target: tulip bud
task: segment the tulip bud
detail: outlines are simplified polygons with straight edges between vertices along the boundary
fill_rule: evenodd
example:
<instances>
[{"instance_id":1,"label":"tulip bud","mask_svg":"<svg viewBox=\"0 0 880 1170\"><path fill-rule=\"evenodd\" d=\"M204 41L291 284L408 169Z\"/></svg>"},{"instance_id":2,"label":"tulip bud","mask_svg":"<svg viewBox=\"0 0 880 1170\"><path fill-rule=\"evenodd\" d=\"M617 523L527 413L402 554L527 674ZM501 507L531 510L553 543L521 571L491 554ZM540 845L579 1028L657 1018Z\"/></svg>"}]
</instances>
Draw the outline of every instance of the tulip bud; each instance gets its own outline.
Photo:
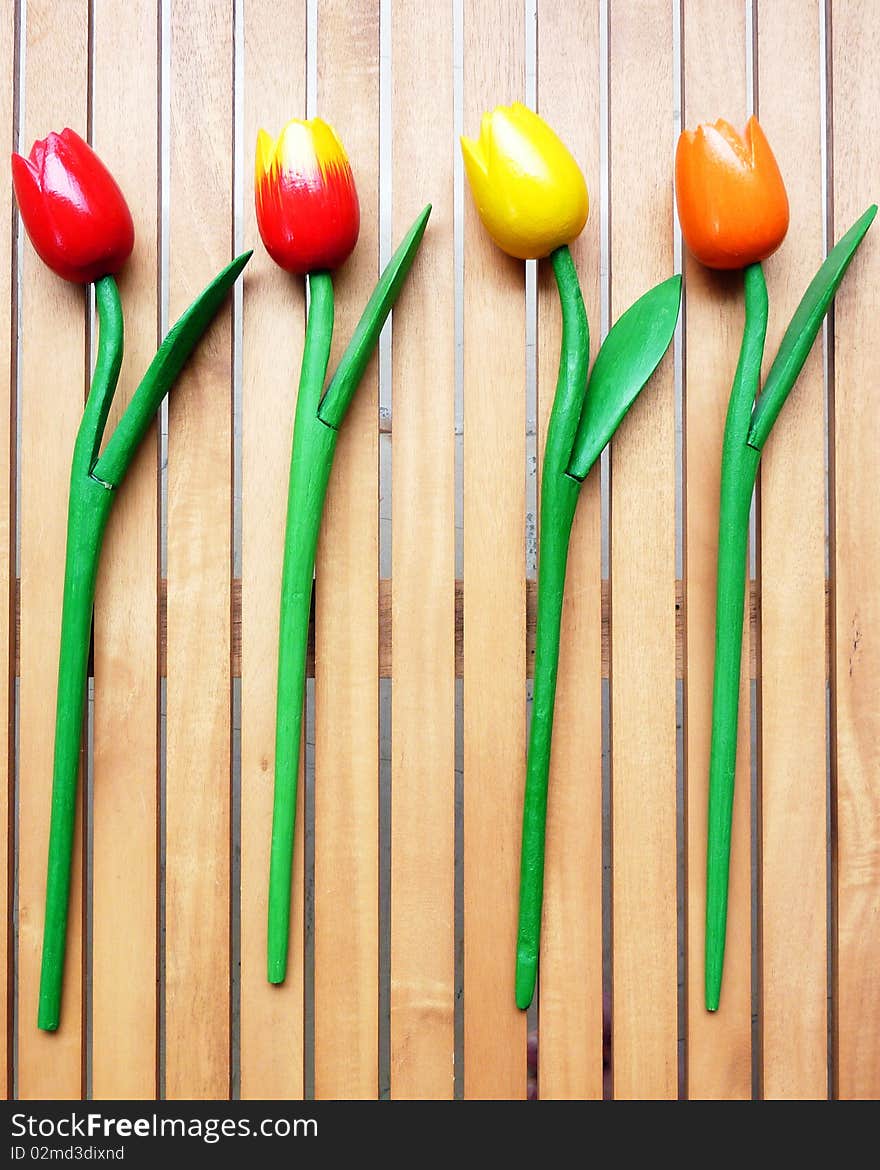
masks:
<instances>
[{"instance_id":1,"label":"tulip bud","mask_svg":"<svg viewBox=\"0 0 880 1170\"><path fill-rule=\"evenodd\" d=\"M300 274L338 268L347 258L356 244L359 232L359 203L349 162L344 147L331 126L318 117L307 121L293 119L283 129L277 141L263 130L258 134L255 171L255 202L258 228L265 247L274 261L287 271Z\"/></svg>"},{"instance_id":2,"label":"tulip bud","mask_svg":"<svg viewBox=\"0 0 880 1170\"><path fill-rule=\"evenodd\" d=\"M134 231L131 215L121 191L110 173L92 149L72 130L67 128L34 143L28 158L12 154L12 176L17 201L26 230L37 253L48 267L68 281L85 284L119 272L133 249Z\"/></svg>"},{"instance_id":3,"label":"tulip bud","mask_svg":"<svg viewBox=\"0 0 880 1170\"><path fill-rule=\"evenodd\" d=\"M541 258L574 240L582 231L587 219L589 206L587 187L582 173L567 148L544 120L520 102L483 114L478 140L462 137L461 144L466 172L477 209L486 229L500 248L517 259Z\"/></svg>"},{"instance_id":4,"label":"tulip bud","mask_svg":"<svg viewBox=\"0 0 880 1170\"><path fill-rule=\"evenodd\" d=\"M789 221L789 206L785 186L774 155L757 120L750 117L743 138L726 120L700 125L695 132L686 130L680 135L676 155L675 182L679 219L686 244L695 257L707 266L722 269L738 269L766 259L778 248L786 234Z\"/></svg>"}]
</instances>

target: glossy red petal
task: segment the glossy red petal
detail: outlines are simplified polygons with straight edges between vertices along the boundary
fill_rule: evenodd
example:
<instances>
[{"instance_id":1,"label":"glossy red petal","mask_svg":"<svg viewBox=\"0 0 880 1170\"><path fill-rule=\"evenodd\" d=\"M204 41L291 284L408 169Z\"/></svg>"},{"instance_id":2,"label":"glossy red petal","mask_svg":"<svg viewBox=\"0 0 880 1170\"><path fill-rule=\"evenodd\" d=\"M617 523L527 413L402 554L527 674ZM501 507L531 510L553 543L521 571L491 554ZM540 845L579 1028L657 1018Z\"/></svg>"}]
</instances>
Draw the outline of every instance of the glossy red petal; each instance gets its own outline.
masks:
<instances>
[{"instance_id":1,"label":"glossy red petal","mask_svg":"<svg viewBox=\"0 0 880 1170\"><path fill-rule=\"evenodd\" d=\"M53 132L32 148L30 161L13 162L13 176L25 226L38 254L57 274L70 281L87 283L119 271L133 248L134 230L130 212L121 191L110 173L89 145L72 130L66 129L59 134ZM21 166L28 168L29 180Z\"/></svg>"},{"instance_id":2,"label":"glossy red petal","mask_svg":"<svg viewBox=\"0 0 880 1170\"><path fill-rule=\"evenodd\" d=\"M47 212L46 204L35 169L38 164L13 153L12 160L12 174L14 191L24 226L36 252L47 266L66 279L71 279L63 248L59 243L56 230L51 217Z\"/></svg>"},{"instance_id":3,"label":"glossy red petal","mask_svg":"<svg viewBox=\"0 0 880 1170\"><path fill-rule=\"evenodd\" d=\"M272 164L268 158L258 163L258 175L255 185L255 199L258 227L265 246L275 262L288 271L300 274L321 270L332 270L344 263L356 244L359 232L359 206L351 169L340 144L335 140L339 148L337 157L322 159L313 155L307 160L295 155L295 165L291 166L294 156L293 150L288 154L286 167L280 162ZM327 128L323 127L321 132L325 137Z\"/></svg>"}]
</instances>

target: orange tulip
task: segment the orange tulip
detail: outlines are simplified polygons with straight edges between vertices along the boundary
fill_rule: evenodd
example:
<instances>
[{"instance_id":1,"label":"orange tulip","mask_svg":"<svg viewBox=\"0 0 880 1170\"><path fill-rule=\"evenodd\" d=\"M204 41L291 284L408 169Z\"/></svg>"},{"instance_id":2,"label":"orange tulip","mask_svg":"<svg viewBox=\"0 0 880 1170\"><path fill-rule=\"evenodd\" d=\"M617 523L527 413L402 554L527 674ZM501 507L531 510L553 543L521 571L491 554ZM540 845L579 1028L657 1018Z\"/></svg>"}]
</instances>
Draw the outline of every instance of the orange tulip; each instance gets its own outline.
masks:
<instances>
[{"instance_id":1,"label":"orange tulip","mask_svg":"<svg viewBox=\"0 0 880 1170\"><path fill-rule=\"evenodd\" d=\"M686 244L695 257L710 268L737 269L765 259L778 248L785 236L789 222L789 206L785 186L774 155L757 120L750 117L743 137L727 122L721 119L712 124L702 124L694 131L684 130L679 139L676 156L675 184L680 223Z\"/></svg>"}]
</instances>

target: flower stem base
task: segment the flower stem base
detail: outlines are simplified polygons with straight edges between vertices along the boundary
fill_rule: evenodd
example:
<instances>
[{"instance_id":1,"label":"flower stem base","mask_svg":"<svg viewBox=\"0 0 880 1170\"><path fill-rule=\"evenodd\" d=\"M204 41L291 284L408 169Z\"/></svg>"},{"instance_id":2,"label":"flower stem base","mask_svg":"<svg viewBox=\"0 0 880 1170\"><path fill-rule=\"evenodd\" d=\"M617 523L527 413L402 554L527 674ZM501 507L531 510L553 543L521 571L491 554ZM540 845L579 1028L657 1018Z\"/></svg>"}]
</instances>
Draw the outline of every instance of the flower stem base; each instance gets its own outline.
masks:
<instances>
[{"instance_id":1,"label":"flower stem base","mask_svg":"<svg viewBox=\"0 0 880 1170\"><path fill-rule=\"evenodd\" d=\"M306 338L294 424L281 589L275 749L275 777L269 877L267 978L270 983L282 983L286 977L289 933L294 833L302 728L306 658L315 558L323 507L339 432L319 419L317 414L328 363L333 331L333 292L330 274L322 272L309 275L310 303Z\"/></svg>"},{"instance_id":2,"label":"flower stem base","mask_svg":"<svg viewBox=\"0 0 880 1170\"><path fill-rule=\"evenodd\" d=\"M746 442L759 383L767 321L767 290L760 264L753 264L744 271L746 311L742 348L730 398L723 442L717 576L716 635L708 809L705 978L706 1008L714 1012L719 1004L726 931L732 815L737 749L738 719L750 507L761 453Z\"/></svg>"}]
</instances>

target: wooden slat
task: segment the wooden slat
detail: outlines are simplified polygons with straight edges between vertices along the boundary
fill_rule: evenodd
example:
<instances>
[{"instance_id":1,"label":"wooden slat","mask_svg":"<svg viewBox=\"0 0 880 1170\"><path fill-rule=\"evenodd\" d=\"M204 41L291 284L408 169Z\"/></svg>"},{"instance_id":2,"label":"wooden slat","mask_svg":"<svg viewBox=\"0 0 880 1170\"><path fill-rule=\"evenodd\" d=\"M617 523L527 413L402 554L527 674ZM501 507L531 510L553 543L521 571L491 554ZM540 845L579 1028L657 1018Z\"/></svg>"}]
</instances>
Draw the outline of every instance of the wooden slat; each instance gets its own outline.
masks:
<instances>
[{"instance_id":1,"label":"wooden slat","mask_svg":"<svg viewBox=\"0 0 880 1170\"><path fill-rule=\"evenodd\" d=\"M824 389L821 341L815 347L767 443L762 461L760 491L762 619L761 662L762 716L762 955L763 1091L765 1098L821 1098L827 1096L826 704L824 638L825 512ZM758 8L758 112L786 181L791 209L789 234L781 250L765 264L771 310L765 360L766 372L787 324L823 256L823 220L821 140L825 125L819 102L820 74L819 23L822 0L780 0Z\"/></svg>"},{"instance_id":2,"label":"wooden slat","mask_svg":"<svg viewBox=\"0 0 880 1170\"><path fill-rule=\"evenodd\" d=\"M6 908L6 919L0 935L0 1097L6 1098L11 1087L11 1006L7 993L11 983L12 925L11 876L13 808L12 710L10 705L12 674L14 667L14 580L15 572L13 479L15 458L12 429L14 402L13 362L11 357L0 367L0 791L3 795L0 805L0 904ZM15 16L13 0L4 0L0 7L0 62L9 81L0 95L0 137L7 155L14 147L13 126L14 103L17 97L17 78L13 85ZM13 219L11 214L0 232L0 337L12 339ZM10 207L12 197L11 172L8 167L0 169L0 207Z\"/></svg>"},{"instance_id":3,"label":"wooden slat","mask_svg":"<svg viewBox=\"0 0 880 1170\"><path fill-rule=\"evenodd\" d=\"M675 578L675 464L674 397L671 354L619 429L611 448L611 596L614 619L611 652L613 875L613 1010L612 1061L614 1096L621 1098L670 1098L677 1093L676 769L675 628L671 619ZM647 287L672 273L672 149L672 9L666 0L646 0L638 5L609 0L609 38L611 229L611 314L614 321Z\"/></svg>"},{"instance_id":4,"label":"wooden slat","mask_svg":"<svg viewBox=\"0 0 880 1170\"><path fill-rule=\"evenodd\" d=\"M71 891L61 1025L54 1036L36 1029L53 759L55 709L70 463L85 396L85 297L82 289L66 284L44 266L25 239L22 249L21 464L21 673L19 719L19 795L18 1093L21 1098L79 1098L82 1088L82 877L81 818L77 822ZM27 5L24 137L26 153L35 139L67 125L86 135L88 72L88 3L78 0L66 7L63 22L51 0L33 0Z\"/></svg>"},{"instance_id":5,"label":"wooden slat","mask_svg":"<svg viewBox=\"0 0 880 1170\"><path fill-rule=\"evenodd\" d=\"M93 828L92 1087L95 1098L148 1099L156 1097L156 977L158 689L157 442L155 428L149 432L121 490L106 535L96 596L94 662L95 682ZM123 189L135 222L136 248L119 281L126 319L125 364L107 427L109 436L154 354L157 342L158 188L157 139L157 11L151 0L101 0L94 24L93 143ZM120 69L131 79L125 87L118 86Z\"/></svg>"},{"instance_id":6,"label":"wooden slat","mask_svg":"<svg viewBox=\"0 0 880 1170\"><path fill-rule=\"evenodd\" d=\"M318 1095L374 1096L378 1086L377 685L393 675L391 1095L450 1097L453 1083L453 677L465 673L465 1095L525 1096L526 1026L511 1004L525 735L523 682L533 668L535 583L524 578L525 383L523 270L490 242L465 191L465 583L454 580L453 0L431 10L400 0L392 4L392 184L394 242L428 199L435 213L394 322L393 581L377 578L377 434L375 369L360 390L340 446L317 589L318 722L315 1084ZM303 1095L303 837L296 846L290 974L282 989L265 984L265 893L272 787L278 594L293 414L305 314L301 283L274 267L259 244L250 194L255 133L305 112L306 2L244 6L244 245L257 245L244 296L243 581L231 579L232 356L229 307L172 396L168 588L157 572L156 441L149 437L117 504L106 542L96 610L92 1081L96 1097L156 1095L157 683L168 674L166 1093L224 1098L230 1087L230 678L242 676L241 1093L249 1098ZM750 1094L747 675L744 670L729 934L721 1012L702 1012L703 886L720 436L742 325L740 277L713 276L686 258L684 582L674 583L674 413L669 359L622 429L612 451L611 584L598 582L598 483L585 485L573 539L552 776L540 1000L540 1095L598 1096L600 1090L598 677L612 675L614 1092L619 1098L676 1094L676 1023L685 1024L689 1096L727 1099ZM869 503L879 475L875 351L879 249L874 226L844 282L832 318L831 633L825 563L823 378L818 344L769 441L762 474L762 598L749 590L749 678L762 621L762 1080L766 1097L826 1095L826 835L834 832L834 1092L874 1100L880 1091L878 851L880 540ZM36 1029L69 464L87 380L86 297L48 272L22 238L20 417L10 396L15 354L0 379L0 595L0 710L10 711L9 678L19 674L18 808L0 800L0 885L16 874L18 918L0 939L0 967L16 974L0 1029L8 1039L16 1001L17 1091L24 1098L80 1097L84 1083L82 821L77 836L62 1031L49 1037ZM0 0L0 61L8 63L0 108L0 137L13 147L16 13L24 22L23 146L66 124L93 138L132 204L138 243L122 280L127 356L113 417L117 417L156 345L158 133L171 136L171 321L232 254L233 0L171 0L171 122L157 119L157 6L144 0L58 3ZM831 238L838 238L876 195L879 43L871 6L853 0L781 0L754 5L758 111L782 165L793 207L789 239L766 266L771 302L769 357L822 253L820 11L829 25ZM672 267L673 21L682 20L683 121L745 117L746 7L738 0L609 0L612 319ZM351 153L363 205L362 243L338 279L337 355L375 278L378 255L378 2L318 0L318 113L332 119ZM577 249L596 349L599 331L598 0L538 1L538 106L572 145L590 183L593 216ZM463 129L474 134L483 108L524 97L522 0L466 0ZM687 1020L676 1021L674 678L685 680ZM539 276L539 446L555 380L559 322L555 291L544 265ZM0 334L13 342L15 218L8 167L0 176ZM20 422L21 583L14 582L15 422ZM827 735L831 734L832 826L825 824ZM9 720L0 730L0 762L10 758ZM830 661L833 726L825 726ZM429 105L430 133L412 114Z\"/></svg>"},{"instance_id":7,"label":"wooden slat","mask_svg":"<svg viewBox=\"0 0 880 1170\"><path fill-rule=\"evenodd\" d=\"M266 977L267 891L274 779L274 748L280 587L293 423L304 332L304 283L278 269L259 242L252 188L255 142L261 126L274 136L291 117L303 115L305 101L306 0L293 0L269 22L257 5L244 8L244 239L256 249L244 275L243 334L241 729L241 1094L244 1099L301 1098L303 1094L303 784L299 784L291 904L290 957L286 982L278 987L269 984Z\"/></svg>"},{"instance_id":8,"label":"wooden slat","mask_svg":"<svg viewBox=\"0 0 880 1170\"><path fill-rule=\"evenodd\" d=\"M482 226L469 194L465 197L464 350L464 551L466 664L464 682L464 1036L465 1096L471 1098L522 1098L526 1091L526 1017L514 1007L514 972L520 841L525 761L524 515L525 511L525 360L524 265L503 255ZM466 1L464 5L464 128L468 136L478 134L482 111L524 95L524 6L514 0Z\"/></svg>"},{"instance_id":9,"label":"wooden slat","mask_svg":"<svg viewBox=\"0 0 880 1170\"><path fill-rule=\"evenodd\" d=\"M601 1098L603 1089L602 928L602 722L601 679L601 518L598 467L582 489L570 546L557 693L548 805L547 845L539 991L539 1096L543 1098ZM594 0L562 5L544 0L538 5L538 109L569 146L584 171L591 194L591 213L586 230L571 249L580 273L595 354L600 341L600 179L599 4ZM538 439L542 453L558 372L561 326L558 296L549 263L539 264L538 371Z\"/></svg>"},{"instance_id":10,"label":"wooden slat","mask_svg":"<svg viewBox=\"0 0 880 1170\"><path fill-rule=\"evenodd\" d=\"M836 1054L837 1088L840 1098L876 1099L880 1094L880 987L876 975L880 965L880 838L880 726L880 527L873 502L880 486L880 420L877 409L877 387L880 382L880 352L876 340L880 278L880 244L876 223L864 242L836 300L834 323L834 480L835 674L837 813L837 859ZM880 35L874 10L853 0L837 0L832 10L833 80L833 234L838 238L877 196L880 155L876 121L880 92Z\"/></svg>"},{"instance_id":11,"label":"wooden slat","mask_svg":"<svg viewBox=\"0 0 880 1170\"><path fill-rule=\"evenodd\" d=\"M392 582L390 578L380 578L378 589L379 651L379 678L392 677ZM756 679L757 649L756 645L760 615L760 595L756 581L751 581L746 619L749 624L749 636L744 635L744 669L748 668L750 679ZM242 583L241 578L232 578L232 676L237 679L241 674ZM674 620L676 624L676 678L685 678L685 640L684 583L677 579L675 589ZM536 580L526 577L526 676L532 678L535 652ZM463 616L464 594L463 581L455 580L455 677L463 677ZM602 582L602 676L608 678L610 663L610 589L607 580ZM159 677L166 676L166 604L167 582L163 577L159 582ZM826 677L830 677L830 655L827 644L830 628L830 584L826 579L825 590L826 651ZM314 613L312 613L306 663L307 678L314 678ZM15 673L18 677L18 660L16 656ZM20 630L20 620L15 629Z\"/></svg>"},{"instance_id":12,"label":"wooden slat","mask_svg":"<svg viewBox=\"0 0 880 1170\"><path fill-rule=\"evenodd\" d=\"M394 436L392 498L393 622L397 635L392 644L392 776L391 1093L394 1098L449 1098L453 1092L454 926L455 613L454 482L454 275L452 199L454 153L452 3L436 5L427 23L418 0L393 5L392 45L394 237L399 239L425 202L433 202L431 221L404 300L394 314L393 357ZM411 113L428 102L432 111L432 134Z\"/></svg>"},{"instance_id":13,"label":"wooden slat","mask_svg":"<svg viewBox=\"0 0 880 1170\"><path fill-rule=\"evenodd\" d=\"M315 1097L376 1098L378 1090L378 503L378 366L374 358L343 424L327 499L317 558L315 768ZM318 11L318 112L335 126L349 154L361 205L361 230L356 252L335 279L336 323L331 369L342 354L378 276L379 224L379 9L371 0L321 0Z\"/></svg>"},{"instance_id":14,"label":"wooden slat","mask_svg":"<svg viewBox=\"0 0 880 1170\"><path fill-rule=\"evenodd\" d=\"M224 307L170 397L168 455L168 595L166 823L166 1095L170 1098L224 1098L229 1093L230 753L230 663L232 383L230 308ZM213 0L173 0L171 14L169 315L174 320L231 257L233 3Z\"/></svg>"},{"instance_id":15,"label":"wooden slat","mask_svg":"<svg viewBox=\"0 0 880 1170\"><path fill-rule=\"evenodd\" d=\"M684 357L685 407L686 691L687 834L687 1058L688 1096L697 1099L748 1099L751 1095L751 919L750 730L749 671L742 671L724 984L720 1008L713 1016L705 1011L704 970L707 803L710 752L721 451L726 412L739 351L743 319L742 279L740 273L719 273L706 268L687 254ZM688 0L683 13L684 125L690 129L723 116L742 131L747 117L746 59L752 45L746 43L745 9L740 0ZM750 627L744 629L744 664L748 662Z\"/></svg>"}]
</instances>

